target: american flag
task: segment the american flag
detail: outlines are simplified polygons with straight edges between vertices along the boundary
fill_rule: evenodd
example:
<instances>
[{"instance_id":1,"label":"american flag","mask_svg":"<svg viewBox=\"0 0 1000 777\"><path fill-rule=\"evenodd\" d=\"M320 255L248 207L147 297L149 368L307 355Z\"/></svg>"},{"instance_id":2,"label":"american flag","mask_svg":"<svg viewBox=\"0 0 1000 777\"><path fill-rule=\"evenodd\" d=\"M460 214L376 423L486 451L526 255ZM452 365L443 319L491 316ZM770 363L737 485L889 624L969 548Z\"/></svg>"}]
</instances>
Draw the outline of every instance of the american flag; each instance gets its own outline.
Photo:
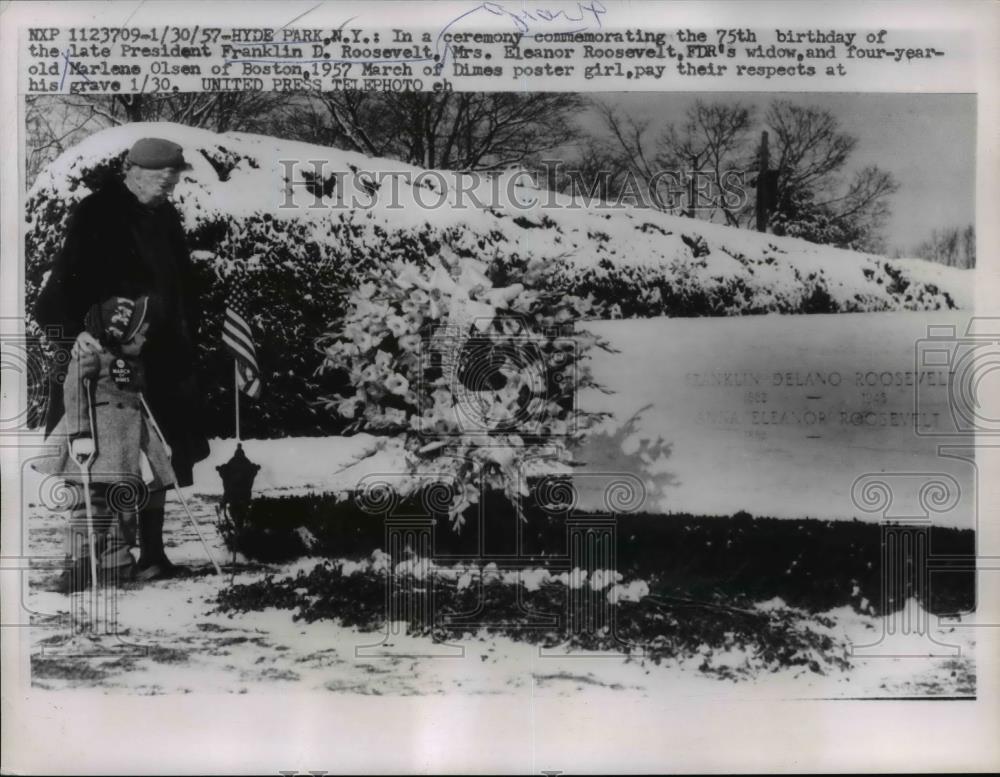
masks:
<instances>
[{"instance_id":1,"label":"american flag","mask_svg":"<svg viewBox=\"0 0 1000 777\"><path fill-rule=\"evenodd\" d=\"M261 381L251 329L246 316L247 297L244 290L236 288L230 294L226 309L222 335L224 344L233 355L237 365L237 383L240 389L253 399L261 394Z\"/></svg>"}]
</instances>

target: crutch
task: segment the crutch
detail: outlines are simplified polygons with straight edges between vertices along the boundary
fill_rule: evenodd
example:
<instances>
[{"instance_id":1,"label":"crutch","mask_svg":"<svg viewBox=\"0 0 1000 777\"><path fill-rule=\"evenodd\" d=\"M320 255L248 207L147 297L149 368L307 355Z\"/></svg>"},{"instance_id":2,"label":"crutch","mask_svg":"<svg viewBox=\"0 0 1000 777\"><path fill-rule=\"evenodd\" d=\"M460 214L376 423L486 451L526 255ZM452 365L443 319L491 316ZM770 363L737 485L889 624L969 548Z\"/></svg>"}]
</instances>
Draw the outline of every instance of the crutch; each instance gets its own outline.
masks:
<instances>
[{"instance_id":1,"label":"crutch","mask_svg":"<svg viewBox=\"0 0 1000 777\"><path fill-rule=\"evenodd\" d=\"M96 446L84 457L77 457L72 454L72 442L68 441L71 456L79 466L83 483L83 488L87 521L88 540L90 560L91 580L96 601L99 582L97 567L96 532L94 526L93 506L91 501L90 480L90 469L96 454ZM88 419L90 424L91 438L93 439L94 422L90 380L84 378L83 383L86 396Z\"/></svg>"},{"instance_id":2,"label":"crutch","mask_svg":"<svg viewBox=\"0 0 1000 777\"><path fill-rule=\"evenodd\" d=\"M171 469L174 479L175 490L186 514L193 526L209 558L213 565L217 575L222 575L222 571L204 536L198 523L189 508L181 490L176 473L171 462ZM168 444L149 407L142 392L139 392L140 402L153 428L164 447L168 449Z\"/></svg>"}]
</instances>

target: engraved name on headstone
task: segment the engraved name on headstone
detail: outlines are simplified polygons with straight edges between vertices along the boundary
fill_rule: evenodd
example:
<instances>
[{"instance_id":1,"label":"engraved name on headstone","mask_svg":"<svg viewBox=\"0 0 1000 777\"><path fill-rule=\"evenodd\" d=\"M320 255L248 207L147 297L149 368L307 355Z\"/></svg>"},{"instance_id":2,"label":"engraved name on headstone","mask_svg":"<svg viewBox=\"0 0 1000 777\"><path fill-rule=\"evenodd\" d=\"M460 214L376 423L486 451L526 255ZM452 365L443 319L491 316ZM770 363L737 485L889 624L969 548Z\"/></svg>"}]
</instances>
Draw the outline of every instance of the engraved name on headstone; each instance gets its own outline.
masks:
<instances>
[{"instance_id":1,"label":"engraved name on headstone","mask_svg":"<svg viewBox=\"0 0 1000 777\"><path fill-rule=\"evenodd\" d=\"M579 452L586 471L616 469L644 475L649 489L647 509L725 515L742 509L761 516L878 519L860 511L851 498L853 481L870 473L940 473L954 478L961 492L952 508L930 518L949 525L972 526L974 473L969 462L941 456L938 448L953 425L951 400L954 371L950 364L920 365L917 346L931 325L964 325L962 314L937 312L642 320L592 322L587 328L608 340L618 352L598 355L591 364L594 379L612 394L589 391L580 397L581 407L615 413ZM897 509L920 513L919 494L894 493ZM660 439L671 448L666 456L653 443Z\"/></svg>"}]
</instances>

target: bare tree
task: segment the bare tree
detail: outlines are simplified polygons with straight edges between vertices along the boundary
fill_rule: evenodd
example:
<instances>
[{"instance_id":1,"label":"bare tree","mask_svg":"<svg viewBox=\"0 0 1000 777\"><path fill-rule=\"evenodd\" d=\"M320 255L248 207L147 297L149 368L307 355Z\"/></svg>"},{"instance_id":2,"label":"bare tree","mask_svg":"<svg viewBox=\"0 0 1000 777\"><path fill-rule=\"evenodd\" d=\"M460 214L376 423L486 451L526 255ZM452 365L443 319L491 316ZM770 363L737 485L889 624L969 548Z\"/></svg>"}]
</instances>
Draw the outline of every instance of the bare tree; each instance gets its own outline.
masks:
<instances>
[{"instance_id":1,"label":"bare tree","mask_svg":"<svg viewBox=\"0 0 1000 777\"><path fill-rule=\"evenodd\" d=\"M899 186L891 173L871 165L856 172L846 183L841 178L858 139L840 130L836 117L831 112L785 100L772 100L760 126L753 109L738 102L696 101L686 112L681 122L669 124L654 137L649 122L632 119L605 105L599 107L607 137L621 153L631 171L652 190L665 171L682 172L687 181L686 206L680 213L715 220L720 217L731 226L747 227L756 222L754 203L749 199L727 201L726 196L698 199L696 176L707 175L719 195L725 194L727 177L742 175L748 184L758 178L760 164L752 140L758 129L769 129L771 144L770 168L777 171L776 203L768 225L775 232L845 247L876 250L882 247L881 232L890 213L889 199ZM649 198L656 205L663 199Z\"/></svg>"},{"instance_id":2,"label":"bare tree","mask_svg":"<svg viewBox=\"0 0 1000 777\"><path fill-rule=\"evenodd\" d=\"M428 168L487 171L528 164L546 152L571 142L580 134L573 120L575 112L583 106L583 98L574 94L548 93L525 94L456 92L428 93L355 92L327 92L290 106L284 118L289 135L298 139L345 147L372 156L393 158Z\"/></svg>"},{"instance_id":3,"label":"bare tree","mask_svg":"<svg viewBox=\"0 0 1000 777\"><path fill-rule=\"evenodd\" d=\"M606 104L598 104L597 108L603 118L606 129L631 171L647 182L652 181L658 171L655 144L648 136L650 124L649 120L637 120L629 116L625 116Z\"/></svg>"},{"instance_id":4,"label":"bare tree","mask_svg":"<svg viewBox=\"0 0 1000 777\"><path fill-rule=\"evenodd\" d=\"M44 95L26 95L25 100L25 134L26 178L29 188L40 172L58 156L90 134L118 123L98 107L76 98Z\"/></svg>"},{"instance_id":5,"label":"bare tree","mask_svg":"<svg viewBox=\"0 0 1000 777\"><path fill-rule=\"evenodd\" d=\"M589 136L576 147L575 152L560 160L545 160L536 173L542 187L553 191L570 193L574 197L582 196L586 202L614 202L628 189L626 178L634 175L630 169L627 159L612 143Z\"/></svg>"},{"instance_id":6,"label":"bare tree","mask_svg":"<svg viewBox=\"0 0 1000 777\"><path fill-rule=\"evenodd\" d=\"M661 164L690 173L711 173L710 178L718 187L723 179L723 173L736 169L748 167L747 148L755 112L739 103L705 103L699 100L687 112L683 123L679 128L672 124L661 138L659 158ZM722 212L728 225L740 226L741 211L727 206L721 197L715 196L710 200L715 204L707 209L709 219L717 212ZM701 209L696 193L697 177L689 174L689 215L694 215Z\"/></svg>"},{"instance_id":7,"label":"bare tree","mask_svg":"<svg viewBox=\"0 0 1000 777\"><path fill-rule=\"evenodd\" d=\"M963 228L953 227L941 230L933 230L930 237L919 244L915 252L918 257L950 266L969 269L976 267L975 230L974 226L970 224Z\"/></svg>"},{"instance_id":8,"label":"bare tree","mask_svg":"<svg viewBox=\"0 0 1000 777\"><path fill-rule=\"evenodd\" d=\"M280 93L245 92L200 93L26 96L26 156L27 178L29 186L42 170L61 153L93 133L111 126L140 121L157 121L172 122L219 132L233 131L268 132L273 128L277 108L286 101Z\"/></svg>"},{"instance_id":9,"label":"bare tree","mask_svg":"<svg viewBox=\"0 0 1000 777\"><path fill-rule=\"evenodd\" d=\"M892 174L872 164L856 171L845 186L840 176L857 144L856 138L840 130L838 120L828 111L810 106L800 106L788 100L775 100L770 104L765 121L774 138L774 166L777 171L777 204L770 222L776 233L797 235L808 239L844 247L876 251L884 249L882 230L890 214L889 198L900 187Z\"/></svg>"},{"instance_id":10,"label":"bare tree","mask_svg":"<svg viewBox=\"0 0 1000 777\"><path fill-rule=\"evenodd\" d=\"M664 197L652 195L662 185L664 173L670 173L669 182L683 182L686 188L686 205L681 214L711 219L720 212L728 225L740 226L746 221L745 208L730 206L719 194L719 184L726 172L746 169L748 162L748 143L754 120L754 110L739 103L705 102L698 100L686 113L682 124L670 124L656 137L650 137L650 122L632 119L605 105L599 107L606 130L626 161L629 168L646 186L652 202L664 202ZM707 201L698 194L699 176L706 175L716 185L713 194Z\"/></svg>"},{"instance_id":11,"label":"bare tree","mask_svg":"<svg viewBox=\"0 0 1000 777\"><path fill-rule=\"evenodd\" d=\"M155 121L173 122L218 132L235 131L264 131L268 129L273 111L280 105L283 99L281 93L247 91L243 92L155 93L119 94L89 98L93 104L103 109L107 115L122 122Z\"/></svg>"},{"instance_id":12,"label":"bare tree","mask_svg":"<svg viewBox=\"0 0 1000 777\"><path fill-rule=\"evenodd\" d=\"M764 120L774 139L773 167L779 171L779 189L805 190L818 193L829 190L833 183L832 176L844 166L856 145L856 138L839 131L837 119L827 111L798 105L788 100L776 100L771 103Z\"/></svg>"}]
</instances>

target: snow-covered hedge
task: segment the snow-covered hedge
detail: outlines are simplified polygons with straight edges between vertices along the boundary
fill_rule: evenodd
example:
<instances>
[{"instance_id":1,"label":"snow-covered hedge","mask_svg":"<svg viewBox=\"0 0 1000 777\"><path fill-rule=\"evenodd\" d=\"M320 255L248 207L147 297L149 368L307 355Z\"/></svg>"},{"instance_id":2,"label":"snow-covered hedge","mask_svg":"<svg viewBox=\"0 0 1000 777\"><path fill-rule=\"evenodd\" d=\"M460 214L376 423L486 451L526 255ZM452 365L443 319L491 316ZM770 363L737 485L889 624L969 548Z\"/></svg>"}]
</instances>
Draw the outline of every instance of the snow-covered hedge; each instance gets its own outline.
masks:
<instances>
[{"instance_id":1,"label":"snow-covered hedge","mask_svg":"<svg viewBox=\"0 0 1000 777\"><path fill-rule=\"evenodd\" d=\"M516 187L493 187L535 204L480 207L457 208L455 187L442 191L442 177L417 177L420 171L403 164L324 147L237 133L218 134L172 124L131 124L99 132L59 157L36 181L28 195L26 214L26 305L29 335L37 332L29 315L47 270L60 247L71 207L119 169L125 151L140 136L163 136L182 144L192 167L174 193L196 261L204 311L200 368L210 408L231 407L231 364L218 339L227 290L223 277L236 265L247 271L242 274L249 295L266 391L258 403L244 407L245 435L257 437L338 433L349 421L311 403L344 388L336 374L316 376L324 357L316 348L316 338L339 327L348 298L366 272L401 261L422 261L442 253L473 261L494 287L522 284L526 290L587 300L589 317L599 318L971 308L972 273L916 260L890 260L643 210L575 206L568 198ZM371 207L335 208L330 194L358 171L396 176L362 181ZM233 433L227 413L214 413L208 434L223 436ZM317 208L314 195L325 196Z\"/></svg>"},{"instance_id":2,"label":"snow-covered hedge","mask_svg":"<svg viewBox=\"0 0 1000 777\"><path fill-rule=\"evenodd\" d=\"M592 299L595 309L602 319L757 315L775 312L801 314L880 311L887 310L946 310L958 307L954 297L933 282L915 282L889 260L868 259L861 272L876 288L856 291L850 296L838 285L836 267L832 273L822 267L806 271L794 266L780 269L791 274L792 283L778 281L775 277L776 253L754 258L737 253L731 255L743 268L738 272L707 275L710 260L703 255L690 262L676 260L668 267L618 266L608 258L600 260L598 266L581 270L570 262L555 262L551 267L549 281L553 287L562 286L574 294Z\"/></svg>"}]
</instances>

